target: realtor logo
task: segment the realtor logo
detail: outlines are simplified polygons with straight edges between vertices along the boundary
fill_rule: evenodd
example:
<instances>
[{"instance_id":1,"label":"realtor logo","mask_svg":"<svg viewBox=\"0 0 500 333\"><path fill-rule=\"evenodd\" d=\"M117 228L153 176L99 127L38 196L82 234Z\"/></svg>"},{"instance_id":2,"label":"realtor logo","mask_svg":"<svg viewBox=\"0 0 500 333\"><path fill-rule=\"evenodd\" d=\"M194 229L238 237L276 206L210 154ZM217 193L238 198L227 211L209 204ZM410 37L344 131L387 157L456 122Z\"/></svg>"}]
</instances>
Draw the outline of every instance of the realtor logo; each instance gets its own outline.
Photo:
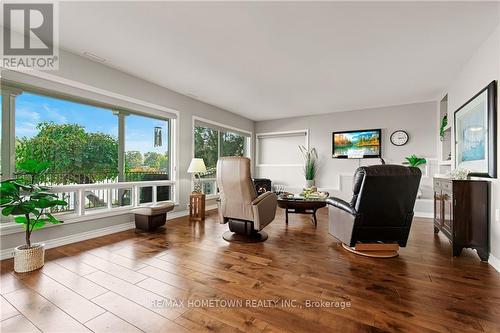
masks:
<instances>
[{"instance_id":1,"label":"realtor logo","mask_svg":"<svg viewBox=\"0 0 500 333\"><path fill-rule=\"evenodd\" d=\"M57 28L56 15L57 3L4 3L2 7L3 11L3 34L2 67L10 69L27 69L50 70L58 69Z\"/></svg>"}]
</instances>

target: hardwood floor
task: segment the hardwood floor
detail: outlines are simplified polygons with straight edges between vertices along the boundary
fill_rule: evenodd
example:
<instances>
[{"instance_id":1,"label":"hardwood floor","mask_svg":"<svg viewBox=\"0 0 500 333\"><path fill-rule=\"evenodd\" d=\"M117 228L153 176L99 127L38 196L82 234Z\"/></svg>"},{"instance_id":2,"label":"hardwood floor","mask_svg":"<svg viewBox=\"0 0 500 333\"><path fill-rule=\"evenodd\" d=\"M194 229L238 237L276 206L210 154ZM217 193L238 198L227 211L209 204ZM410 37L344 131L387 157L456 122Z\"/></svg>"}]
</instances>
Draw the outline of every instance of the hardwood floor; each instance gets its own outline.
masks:
<instances>
[{"instance_id":1,"label":"hardwood floor","mask_svg":"<svg viewBox=\"0 0 500 333\"><path fill-rule=\"evenodd\" d=\"M12 273L13 260L1 261L0 302L0 332L141 332L462 332L500 332L500 274L487 264L480 262L475 253L468 249L458 258L451 258L451 247L443 236L433 234L433 226L430 220L415 219L407 247L400 250L400 256L392 259L371 259L348 253L327 231L327 210L323 209L318 212L318 227L314 227L309 216L293 215L285 226L283 210L279 210L276 220L266 228L269 238L265 243L249 244L228 243L221 238L227 227L218 223L215 211L208 213L206 222L189 222L186 217L168 221L166 230L151 234L127 231L49 250L46 254L46 264L41 270L25 274ZM307 307L312 301L316 307Z\"/></svg>"}]
</instances>

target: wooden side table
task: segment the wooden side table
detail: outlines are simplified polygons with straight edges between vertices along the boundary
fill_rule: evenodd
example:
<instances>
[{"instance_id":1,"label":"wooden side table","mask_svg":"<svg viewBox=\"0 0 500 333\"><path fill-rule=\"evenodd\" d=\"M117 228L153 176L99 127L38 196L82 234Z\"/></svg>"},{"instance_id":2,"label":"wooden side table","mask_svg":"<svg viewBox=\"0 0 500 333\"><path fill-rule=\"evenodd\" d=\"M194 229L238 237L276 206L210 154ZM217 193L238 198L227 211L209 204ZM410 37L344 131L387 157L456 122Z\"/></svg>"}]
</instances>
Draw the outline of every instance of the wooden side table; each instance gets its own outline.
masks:
<instances>
[{"instance_id":1,"label":"wooden side table","mask_svg":"<svg viewBox=\"0 0 500 333\"><path fill-rule=\"evenodd\" d=\"M201 193L196 193L194 192L190 194L189 212L190 220L195 221L204 221L205 219L205 194Z\"/></svg>"}]
</instances>

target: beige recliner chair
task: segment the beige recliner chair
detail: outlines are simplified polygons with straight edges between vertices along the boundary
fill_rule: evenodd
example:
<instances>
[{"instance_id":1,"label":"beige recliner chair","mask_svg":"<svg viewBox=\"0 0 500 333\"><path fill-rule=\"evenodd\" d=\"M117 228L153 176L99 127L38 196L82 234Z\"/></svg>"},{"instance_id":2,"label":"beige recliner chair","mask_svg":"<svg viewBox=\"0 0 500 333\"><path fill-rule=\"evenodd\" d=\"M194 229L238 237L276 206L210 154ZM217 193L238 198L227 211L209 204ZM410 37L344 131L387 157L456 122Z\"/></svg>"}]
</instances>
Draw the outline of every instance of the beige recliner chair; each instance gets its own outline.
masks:
<instances>
[{"instance_id":1,"label":"beige recliner chair","mask_svg":"<svg viewBox=\"0 0 500 333\"><path fill-rule=\"evenodd\" d=\"M261 230L267 225L274 220L277 206L277 195L271 192L266 192L258 196L252 181L250 170L250 159L243 157L224 157L218 159L217 168L217 184L219 188L220 196L218 204L218 209L221 223L228 223L230 231L224 233L223 238L228 241L253 242L265 241L268 237L266 233Z\"/></svg>"}]
</instances>

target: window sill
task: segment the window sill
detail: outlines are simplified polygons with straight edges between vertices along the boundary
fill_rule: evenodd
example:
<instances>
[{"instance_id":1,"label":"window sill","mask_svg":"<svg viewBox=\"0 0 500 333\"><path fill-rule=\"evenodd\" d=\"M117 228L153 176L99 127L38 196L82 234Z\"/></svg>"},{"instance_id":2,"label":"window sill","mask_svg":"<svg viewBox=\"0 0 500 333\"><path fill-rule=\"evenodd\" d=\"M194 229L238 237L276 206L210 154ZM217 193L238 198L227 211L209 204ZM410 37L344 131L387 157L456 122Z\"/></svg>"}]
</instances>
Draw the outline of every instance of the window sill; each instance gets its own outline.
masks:
<instances>
[{"instance_id":1,"label":"window sill","mask_svg":"<svg viewBox=\"0 0 500 333\"><path fill-rule=\"evenodd\" d=\"M56 227L62 225L66 225L75 223L84 222L91 220L124 215L133 214L131 210L137 208L137 207L128 206L126 207L113 208L112 210L108 210L88 212L87 211L85 215L79 216L73 213L69 213L57 215L55 216L60 220L64 222L61 224L48 224L43 228L47 228ZM0 236L2 236L16 233L20 233L25 231L22 224L19 224L10 219L4 222L0 223ZM139 207L145 206L149 206L148 204L144 204ZM179 206L179 203L174 203L175 206Z\"/></svg>"}]
</instances>

